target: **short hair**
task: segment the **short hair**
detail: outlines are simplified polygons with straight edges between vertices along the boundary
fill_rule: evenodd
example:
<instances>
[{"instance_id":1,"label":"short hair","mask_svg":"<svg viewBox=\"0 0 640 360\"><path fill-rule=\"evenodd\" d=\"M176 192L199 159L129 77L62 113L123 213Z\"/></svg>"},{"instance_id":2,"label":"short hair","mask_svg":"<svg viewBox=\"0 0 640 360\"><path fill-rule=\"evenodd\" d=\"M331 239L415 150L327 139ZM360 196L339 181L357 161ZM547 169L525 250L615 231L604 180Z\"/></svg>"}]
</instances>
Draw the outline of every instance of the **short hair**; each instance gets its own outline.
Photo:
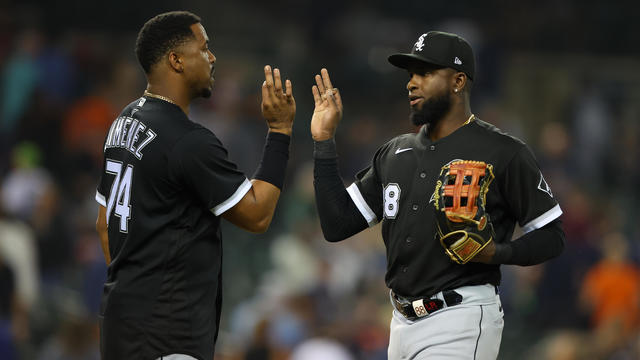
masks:
<instances>
[{"instance_id":1,"label":"short hair","mask_svg":"<svg viewBox=\"0 0 640 360\"><path fill-rule=\"evenodd\" d=\"M139 62L146 74L150 73L153 66L160 61L161 58L176 47L195 37L190 27L194 24L202 22L199 16L187 11L172 11L155 16L146 22L138 34L135 47L135 52Z\"/></svg>"}]
</instances>

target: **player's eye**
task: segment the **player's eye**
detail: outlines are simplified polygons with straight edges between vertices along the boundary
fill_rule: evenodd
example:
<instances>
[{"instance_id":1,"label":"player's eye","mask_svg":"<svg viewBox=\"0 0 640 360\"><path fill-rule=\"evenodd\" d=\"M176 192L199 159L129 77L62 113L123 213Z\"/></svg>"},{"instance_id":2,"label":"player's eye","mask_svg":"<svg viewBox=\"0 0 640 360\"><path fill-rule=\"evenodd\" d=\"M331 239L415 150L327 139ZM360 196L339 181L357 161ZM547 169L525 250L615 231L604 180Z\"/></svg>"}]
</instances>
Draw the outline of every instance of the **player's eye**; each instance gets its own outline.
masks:
<instances>
[{"instance_id":1,"label":"player's eye","mask_svg":"<svg viewBox=\"0 0 640 360\"><path fill-rule=\"evenodd\" d=\"M456 179L456 175L450 175L447 180L447 185L455 185Z\"/></svg>"},{"instance_id":2,"label":"player's eye","mask_svg":"<svg viewBox=\"0 0 640 360\"><path fill-rule=\"evenodd\" d=\"M472 177L469 175L465 175L463 179L463 183L464 185L468 185L472 183L471 182Z\"/></svg>"},{"instance_id":3,"label":"player's eye","mask_svg":"<svg viewBox=\"0 0 640 360\"><path fill-rule=\"evenodd\" d=\"M460 198L461 202L460 206L462 207L466 207L468 202L468 198L466 197L462 197Z\"/></svg>"}]
</instances>

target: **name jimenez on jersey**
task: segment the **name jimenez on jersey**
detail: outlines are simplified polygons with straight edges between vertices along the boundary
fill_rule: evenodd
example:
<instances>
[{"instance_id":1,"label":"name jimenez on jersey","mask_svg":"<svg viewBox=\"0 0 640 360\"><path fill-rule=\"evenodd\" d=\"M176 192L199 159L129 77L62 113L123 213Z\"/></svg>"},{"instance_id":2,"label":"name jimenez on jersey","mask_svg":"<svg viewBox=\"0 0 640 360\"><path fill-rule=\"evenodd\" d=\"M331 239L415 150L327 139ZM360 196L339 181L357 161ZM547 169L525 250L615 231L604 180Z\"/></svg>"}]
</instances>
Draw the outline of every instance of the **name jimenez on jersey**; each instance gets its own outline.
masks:
<instances>
[{"instance_id":1,"label":"name jimenez on jersey","mask_svg":"<svg viewBox=\"0 0 640 360\"><path fill-rule=\"evenodd\" d=\"M142 159L142 150L156 137L156 133L152 130L147 128L147 126L139 120L128 116L119 116L113 123L110 128L105 145L103 150L105 151L109 148L122 148L128 151L138 159ZM141 142L140 140L140 135L143 131L146 136Z\"/></svg>"}]
</instances>

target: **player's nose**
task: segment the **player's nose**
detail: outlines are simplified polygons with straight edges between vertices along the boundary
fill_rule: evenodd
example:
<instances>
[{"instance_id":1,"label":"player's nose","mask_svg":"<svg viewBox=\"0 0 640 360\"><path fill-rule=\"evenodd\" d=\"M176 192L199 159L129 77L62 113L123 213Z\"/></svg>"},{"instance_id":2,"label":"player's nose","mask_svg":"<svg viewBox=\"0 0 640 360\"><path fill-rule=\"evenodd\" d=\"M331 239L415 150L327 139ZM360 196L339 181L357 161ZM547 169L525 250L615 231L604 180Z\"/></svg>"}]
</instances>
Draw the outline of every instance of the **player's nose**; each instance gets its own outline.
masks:
<instances>
[{"instance_id":1,"label":"player's nose","mask_svg":"<svg viewBox=\"0 0 640 360\"><path fill-rule=\"evenodd\" d=\"M413 74L407 83L406 87L409 92L410 92L418 88L417 85L414 80L414 77Z\"/></svg>"}]
</instances>

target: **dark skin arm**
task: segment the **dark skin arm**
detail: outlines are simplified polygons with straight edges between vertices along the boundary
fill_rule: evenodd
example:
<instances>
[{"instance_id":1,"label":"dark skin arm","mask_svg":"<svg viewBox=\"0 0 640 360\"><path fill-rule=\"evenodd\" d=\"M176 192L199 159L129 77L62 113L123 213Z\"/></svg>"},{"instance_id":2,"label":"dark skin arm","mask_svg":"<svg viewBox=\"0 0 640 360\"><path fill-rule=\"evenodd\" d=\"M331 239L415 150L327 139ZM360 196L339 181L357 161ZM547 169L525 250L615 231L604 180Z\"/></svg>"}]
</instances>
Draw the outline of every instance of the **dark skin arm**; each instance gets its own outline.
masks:
<instances>
[{"instance_id":1,"label":"dark skin arm","mask_svg":"<svg viewBox=\"0 0 640 360\"><path fill-rule=\"evenodd\" d=\"M221 215L224 219L245 230L255 233L262 233L266 231L271 223L280 194L280 189L270 183L255 179L250 181L252 182L252 187L242 199L233 207Z\"/></svg>"},{"instance_id":2,"label":"dark skin arm","mask_svg":"<svg viewBox=\"0 0 640 360\"><path fill-rule=\"evenodd\" d=\"M261 233L267 230L271 222L281 192L279 188L267 182L254 179L252 183L252 187L247 193L234 207L223 213L222 217L239 227L254 233ZM272 74L271 66L266 65L265 70L265 80L262 86L262 113L267 122L270 132L277 132L291 136L296 109L296 105L292 93L292 85L290 80L286 80L284 91L279 69L274 69Z\"/></svg>"},{"instance_id":3,"label":"dark skin arm","mask_svg":"<svg viewBox=\"0 0 640 360\"><path fill-rule=\"evenodd\" d=\"M258 180L252 180L252 187L242 199L237 204L222 215L225 219L242 228L251 232L258 233L266 231L272 219L278 199L280 194L280 190L272 184ZM96 230L99 234L101 246L107 266L110 264L111 260L109 249L108 228L106 221L106 207L99 205L99 212L96 223Z\"/></svg>"},{"instance_id":4,"label":"dark skin arm","mask_svg":"<svg viewBox=\"0 0 640 360\"><path fill-rule=\"evenodd\" d=\"M108 228L106 220L106 207L99 205L99 211L96 223L96 230L98 233L100 238L101 246L105 259L107 265L110 265L111 259L109 250L108 233Z\"/></svg>"}]
</instances>

